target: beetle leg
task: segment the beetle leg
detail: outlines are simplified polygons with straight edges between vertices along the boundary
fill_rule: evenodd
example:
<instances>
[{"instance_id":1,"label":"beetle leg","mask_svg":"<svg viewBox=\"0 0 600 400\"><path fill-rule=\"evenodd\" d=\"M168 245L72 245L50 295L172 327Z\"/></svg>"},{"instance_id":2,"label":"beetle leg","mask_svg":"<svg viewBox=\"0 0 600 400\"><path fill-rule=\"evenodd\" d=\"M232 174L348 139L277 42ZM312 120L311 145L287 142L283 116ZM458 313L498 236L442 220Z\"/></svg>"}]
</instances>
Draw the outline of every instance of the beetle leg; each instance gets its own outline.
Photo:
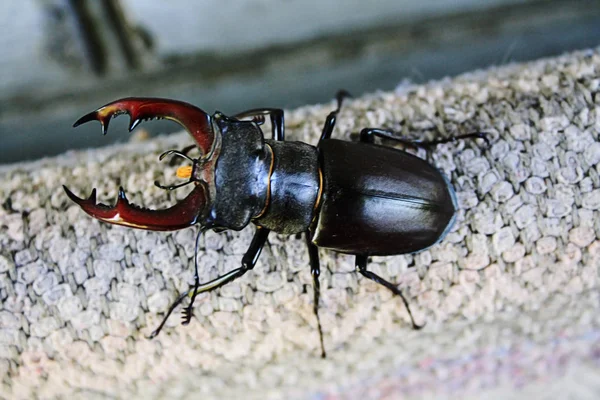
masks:
<instances>
[{"instance_id":1,"label":"beetle leg","mask_svg":"<svg viewBox=\"0 0 600 400\"><path fill-rule=\"evenodd\" d=\"M347 91L342 89L337 92L336 97L337 103L337 107L334 111L330 112L325 122L319 142L329 139L331 137L337 118L337 114L340 112L344 99L353 96Z\"/></svg>"},{"instance_id":2,"label":"beetle leg","mask_svg":"<svg viewBox=\"0 0 600 400\"><path fill-rule=\"evenodd\" d=\"M319 281L320 271L320 264L318 252L318 248L310 241L310 234L308 231L305 236L308 249L311 269L311 274L313 278L314 299L313 300L313 310L317 320L321 349L321 357L326 359L326 354L324 344L322 328L318 312L318 308L320 297L320 285Z\"/></svg>"},{"instance_id":3,"label":"beetle leg","mask_svg":"<svg viewBox=\"0 0 600 400\"><path fill-rule=\"evenodd\" d=\"M259 125L264 124L264 118L266 115L270 116L272 131L272 139L278 141L284 141L284 113L282 109L270 108L261 108L259 109L253 109L241 112L233 116L233 118L240 120L248 118L253 118L253 121Z\"/></svg>"},{"instance_id":4,"label":"beetle leg","mask_svg":"<svg viewBox=\"0 0 600 400\"><path fill-rule=\"evenodd\" d=\"M193 181L194 180L189 180L189 181L178 184L166 186L162 185L157 181L155 179L154 184L155 186L161 189L168 190L166 191L171 191L188 185L192 183Z\"/></svg>"},{"instance_id":5,"label":"beetle leg","mask_svg":"<svg viewBox=\"0 0 600 400\"><path fill-rule=\"evenodd\" d=\"M376 274L372 272L367 270L367 265L368 257L363 255L357 255L355 261L356 266L356 270L365 277L386 287L396 295L400 296L405 305L411 320L413 328L417 330L421 329L424 325L418 325L416 324L408 303L406 299L400 290L393 284L387 281Z\"/></svg>"},{"instance_id":6,"label":"beetle leg","mask_svg":"<svg viewBox=\"0 0 600 400\"><path fill-rule=\"evenodd\" d=\"M202 110L188 103L173 100L156 98L125 98L110 103L85 115L74 123L74 127L93 120L98 120L102 125L102 132L106 135L111 117L127 113L130 117L129 131L133 130L141 121L158 118L171 120L179 124L187 130L194 139L204 155L209 154L212 148L215 136L212 128L211 117Z\"/></svg>"},{"instance_id":7,"label":"beetle leg","mask_svg":"<svg viewBox=\"0 0 600 400\"><path fill-rule=\"evenodd\" d=\"M374 138L379 137L383 139L392 140L407 146L427 148L435 146L439 144L447 143L467 139L483 139L489 147L490 143L486 135L486 132L475 132L467 134L446 138L433 140L429 141L405 139L397 136L397 132L389 129L371 128L366 128L360 131L360 142L374 143Z\"/></svg>"},{"instance_id":8,"label":"beetle leg","mask_svg":"<svg viewBox=\"0 0 600 400\"><path fill-rule=\"evenodd\" d=\"M195 286L193 290L182 293L171 306L159 326L151 333L150 338L154 338L159 334L173 310L187 297L194 299L197 294L214 290L240 277L250 270L254 268L264 246L265 246L270 230L258 226L250 245L241 262L242 266L231 271L209 282Z\"/></svg>"},{"instance_id":9,"label":"beetle leg","mask_svg":"<svg viewBox=\"0 0 600 400\"><path fill-rule=\"evenodd\" d=\"M194 289L191 298L190 302L187 307L183 310L182 315L183 320L182 323L184 325L188 325L191 320L193 313L193 306L198 290L200 284L199 280L198 265L198 258L199 240L204 230L199 230L196 239L195 243L194 266Z\"/></svg>"},{"instance_id":10,"label":"beetle leg","mask_svg":"<svg viewBox=\"0 0 600 400\"><path fill-rule=\"evenodd\" d=\"M93 189L89 198L82 199L75 195L65 186L62 186L70 199L76 203L89 215L105 222L137 228L151 230L164 231L181 229L197 223L207 203L207 193L204 184L198 184L188 195L184 200L167 209L155 210L146 209L130 203L127 199L123 188L119 188L117 203L111 207L101 203L96 205L96 189Z\"/></svg>"}]
</instances>

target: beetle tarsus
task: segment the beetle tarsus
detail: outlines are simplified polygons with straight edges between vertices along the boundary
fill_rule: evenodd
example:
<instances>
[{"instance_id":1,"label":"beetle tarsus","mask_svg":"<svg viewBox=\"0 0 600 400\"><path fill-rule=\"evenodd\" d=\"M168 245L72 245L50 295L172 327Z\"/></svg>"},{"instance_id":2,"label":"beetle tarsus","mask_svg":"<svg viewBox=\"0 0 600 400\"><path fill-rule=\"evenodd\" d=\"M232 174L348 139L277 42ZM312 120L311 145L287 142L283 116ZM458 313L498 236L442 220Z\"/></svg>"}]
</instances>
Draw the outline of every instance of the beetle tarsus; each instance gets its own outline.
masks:
<instances>
[{"instance_id":1,"label":"beetle tarsus","mask_svg":"<svg viewBox=\"0 0 600 400\"><path fill-rule=\"evenodd\" d=\"M397 132L391 129L373 128L363 128L360 133L360 142L373 143L376 136L382 139L394 141L403 145L419 148L429 148L440 144L449 143L454 143L460 140L471 139L483 139L488 147L490 143L486 132L475 132L446 138L431 140L412 140L399 137Z\"/></svg>"},{"instance_id":2,"label":"beetle tarsus","mask_svg":"<svg viewBox=\"0 0 600 400\"><path fill-rule=\"evenodd\" d=\"M481 139L485 141L487 146L490 147L490 141L488 137L486 132L478 132L480 131L451 137L447 138L439 139L428 141L411 141L415 146L428 147L432 147L440 144L449 143L454 143L460 140L471 139Z\"/></svg>"},{"instance_id":3,"label":"beetle tarsus","mask_svg":"<svg viewBox=\"0 0 600 400\"><path fill-rule=\"evenodd\" d=\"M188 306L184 307L184 309L182 311L182 325L188 325L191 321L192 316L193 316L192 306L191 302Z\"/></svg>"},{"instance_id":4,"label":"beetle tarsus","mask_svg":"<svg viewBox=\"0 0 600 400\"><path fill-rule=\"evenodd\" d=\"M344 99L349 98L353 98L352 94L348 91L344 89L340 89L336 94L337 107L336 111L339 112L342 106Z\"/></svg>"},{"instance_id":5,"label":"beetle tarsus","mask_svg":"<svg viewBox=\"0 0 600 400\"><path fill-rule=\"evenodd\" d=\"M183 319L182 324L185 325L189 324L193 315L193 305L196 297L198 293L198 289L200 285L199 279L198 264L198 259L199 241L202 234L204 230L199 230L198 234L197 234L195 243L194 264L194 288L189 305L183 310Z\"/></svg>"},{"instance_id":6,"label":"beetle tarsus","mask_svg":"<svg viewBox=\"0 0 600 400\"><path fill-rule=\"evenodd\" d=\"M320 285L319 281L320 271L320 262L317 247L310 241L310 232L307 232L305 236L308 249L311 270L311 274L313 278L313 288L314 292L313 301L313 311L316 317L321 349L321 357L326 359L326 353L324 345L323 331L318 311L320 296Z\"/></svg>"},{"instance_id":7,"label":"beetle tarsus","mask_svg":"<svg viewBox=\"0 0 600 400\"><path fill-rule=\"evenodd\" d=\"M419 330L423 328L425 324L421 325L416 324L412 313L407 300L400 290L393 284L382 278L376 274L372 272L367 270L368 257L363 255L357 255L355 261L356 269L360 274L369 279L384 286L397 295L401 298L408 312L412 325L415 330Z\"/></svg>"},{"instance_id":8,"label":"beetle tarsus","mask_svg":"<svg viewBox=\"0 0 600 400\"><path fill-rule=\"evenodd\" d=\"M475 132L463 135L458 136L457 138L460 139L472 138L477 139L477 138L481 139L485 141L487 147L489 147L491 144L490 140L487 135L490 133L486 132L478 131L479 132Z\"/></svg>"},{"instance_id":9,"label":"beetle tarsus","mask_svg":"<svg viewBox=\"0 0 600 400\"><path fill-rule=\"evenodd\" d=\"M324 125L319 143L330 138L332 134L337 120L337 116L341 110L342 105L345 98L350 98L353 96L347 91L342 89L337 92L336 97L337 104L337 108L329 113L324 124Z\"/></svg>"},{"instance_id":10,"label":"beetle tarsus","mask_svg":"<svg viewBox=\"0 0 600 400\"><path fill-rule=\"evenodd\" d=\"M160 333L167 321L169 317L177 306L188 296L189 292L187 291L183 293L182 293L170 307L163 319L157 328L152 332L148 338L151 339L156 337Z\"/></svg>"}]
</instances>

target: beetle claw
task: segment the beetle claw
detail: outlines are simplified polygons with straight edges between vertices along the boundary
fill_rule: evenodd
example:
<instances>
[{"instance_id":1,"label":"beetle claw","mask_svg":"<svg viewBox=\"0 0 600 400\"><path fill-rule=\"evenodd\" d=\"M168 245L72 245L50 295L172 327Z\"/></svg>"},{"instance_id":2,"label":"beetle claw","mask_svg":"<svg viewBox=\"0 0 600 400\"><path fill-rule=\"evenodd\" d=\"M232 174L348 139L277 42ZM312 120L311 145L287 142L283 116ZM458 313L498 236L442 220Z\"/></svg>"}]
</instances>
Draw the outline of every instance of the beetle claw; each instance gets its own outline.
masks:
<instances>
[{"instance_id":1,"label":"beetle claw","mask_svg":"<svg viewBox=\"0 0 600 400\"><path fill-rule=\"evenodd\" d=\"M167 119L178 123L188 131L204 154L209 154L214 140L214 133L212 127L211 117L201 109L180 101L156 98L125 98L110 103L79 118L72 126L76 127L90 121L96 120L101 123L103 135L107 133L110 120L115 116L122 114L128 114L130 118L129 131L131 131L144 120L159 119Z\"/></svg>"},{"instance_id":2,"label":"beetle claw","mask_svg":"<svg viewBox=\"0 0 600 400\"><path fill-rule=\"evenodd\" d=\"M204 185L199 184L185 199L169 208L160 210L152 210L140 207L129 202L122 187L119 188L117 202L113 207L100 203L96 204L96 190L95 188L87 199L80 198L63 185L64 190L70 199L81 207L83 211L93 217L109 223L143 229L161 231L181 229L195 224L204 210L206 203L206 194Z\"/></svg>"}]
</instances>

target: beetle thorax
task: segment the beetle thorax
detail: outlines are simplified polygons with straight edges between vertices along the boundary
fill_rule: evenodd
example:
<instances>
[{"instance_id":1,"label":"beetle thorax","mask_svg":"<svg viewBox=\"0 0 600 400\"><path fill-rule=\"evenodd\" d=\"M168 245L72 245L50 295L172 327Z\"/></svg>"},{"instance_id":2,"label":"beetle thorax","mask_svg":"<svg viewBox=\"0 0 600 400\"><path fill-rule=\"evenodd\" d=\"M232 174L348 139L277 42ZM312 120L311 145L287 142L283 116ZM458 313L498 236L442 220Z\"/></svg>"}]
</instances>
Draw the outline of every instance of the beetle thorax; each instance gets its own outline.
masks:
<instances>
[{"instance_id":1,"label":"beetle thorax","mask_svg":"<svg viewBox=\"0 0 600 400\"><path fill-rule=\"evenodd\" d=\"M270 171L266 207L263 213L253 221L257 224L279 233L289 234L307 231L314 217L315 207L320 190L320 180L317 149L313 146L299 142L284 142L267 140L266 144L271 148L273 155L273 164Z\"/></svg>"}]
</instances>

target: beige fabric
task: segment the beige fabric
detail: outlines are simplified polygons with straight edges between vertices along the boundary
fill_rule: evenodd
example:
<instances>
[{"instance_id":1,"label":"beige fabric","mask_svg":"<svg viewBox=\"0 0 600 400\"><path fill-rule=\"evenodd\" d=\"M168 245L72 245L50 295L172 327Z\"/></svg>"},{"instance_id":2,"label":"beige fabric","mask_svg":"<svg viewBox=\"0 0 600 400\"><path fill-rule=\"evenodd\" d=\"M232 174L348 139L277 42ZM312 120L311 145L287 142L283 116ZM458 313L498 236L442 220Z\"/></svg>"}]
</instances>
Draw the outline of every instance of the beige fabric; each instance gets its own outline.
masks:
<instances>
[{"instance_id":1,"label":"beige fabric","mask_svg":"<svg viewBox=\"0 0 600 400\"><path fill-rule=\"evenodd\" d=\"M99 200L111 204L121 183L132 201L152 208L171 204L186 193L168 194L152 185L154 180L173 182L176 168L156 161L161 151L191 143L185 134L94 150L74 152L35 162L0 168L0 380L0 398L56 397L185 398L378 398L481 395L484 390L492 397L554 398L576 393L576 398L598 398L600 350L598 271L600 263L600 51L593 50L522 65L513 65L420 86L402 85L394 92L368 95L345 104L334 135L347 138L365 126L398 128L404 136L435 138L478 130L490 131L491 148L471 141L439 146L430 159L451 178L461 204L456 226L442 243L418 254L374 259L370 267L405 290L418 321L428 323L422 331L411 330L403 303L382 287L355 276L352 257L320 251L323 270L320 312L329 358L320 360L307 253L302 239L272 236L255 270L219 291L198 297L192 324L183 328L174 314L167 329L154 341L145 338L157 324L172 299L192 282L194 228L174 233L155 233L110 226L91 219L65 197L61 183L84 197L96 186ZM201 277L204 281L237 267L254 230L249 228L239 233L208 234L202 241ZM333 103L286 112L287 139L315 142ZM110 135L127 135L112 129Z\"/></svg>"}]
</instances>

